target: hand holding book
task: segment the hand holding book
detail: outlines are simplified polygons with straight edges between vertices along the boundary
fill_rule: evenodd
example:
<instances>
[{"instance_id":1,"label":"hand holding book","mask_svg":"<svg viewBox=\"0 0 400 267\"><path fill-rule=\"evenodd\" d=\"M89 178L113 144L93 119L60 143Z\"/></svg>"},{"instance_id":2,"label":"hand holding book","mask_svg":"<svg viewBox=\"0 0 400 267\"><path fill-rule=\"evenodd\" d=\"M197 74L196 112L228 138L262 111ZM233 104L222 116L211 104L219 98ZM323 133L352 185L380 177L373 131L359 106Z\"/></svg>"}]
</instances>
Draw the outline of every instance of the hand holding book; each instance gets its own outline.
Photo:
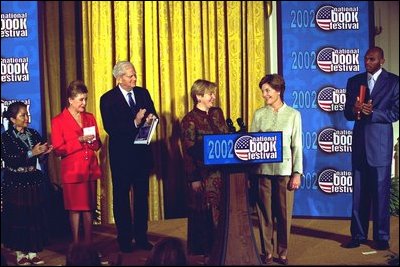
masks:
<instances>
[{"instance_id":1,"label":"hand holding book","mask_svg":"<svg viewBox=\"0 0 400 267\"><path fill-rule=\"evenodd\" d=\"M152 114L150 113L146 118L145 122L140 128L134 142L136 144L149 144L155 131L155 129L158 123L158 118Z\"/></svg>"},{"instance_id":2,"label":"hand holding book","mask_svg":"<svg viewBox=\"0 0 400 267\"><path fill-rule=\"evenodd\" d=\"M151 125L153 120L158 118L153 114L151 113L146 117L145 124L150 125Z\"/></svg>"},{"instance_id":3,"label":"hand holding book","mask_svg":"<svg viewBox=\"0 0 400 267\"><path fill-rule=\"evenodd\" d=\"M360 89L359 94L357 97L354 107L354 110L356 114L356 119L359 120L361 119L361 114L368 116L372 114L373 110L372 100L370 98L367 103L365 103L366 91L366 86L364 85L360 85Z\"/></svg>"}]
</instances>

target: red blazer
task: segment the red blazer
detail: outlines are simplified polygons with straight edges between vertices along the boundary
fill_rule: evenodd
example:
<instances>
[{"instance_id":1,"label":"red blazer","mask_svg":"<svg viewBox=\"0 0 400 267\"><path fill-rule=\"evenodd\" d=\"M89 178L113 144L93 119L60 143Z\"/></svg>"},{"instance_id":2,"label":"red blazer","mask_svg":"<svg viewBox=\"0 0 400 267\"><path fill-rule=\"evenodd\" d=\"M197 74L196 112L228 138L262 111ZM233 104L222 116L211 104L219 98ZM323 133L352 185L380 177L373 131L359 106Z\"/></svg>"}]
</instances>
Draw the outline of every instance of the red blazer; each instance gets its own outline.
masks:
<instances>
[{"instance_id":1,"label":"red blazer","mask_svg":"<svg viewBox=\"0 0 400 267\"><path fill-rule=\"evenodd\" d=\"M51 124L52 133L51 134L52 145L53 145L55 154L61 158L61 177L62 183L74 183L87 181L101 178L101 171L95 151L99 150L101 146L97 124L93 114L86 112L81 113L82 125L82 129L67 109L65 108L61 113L52 119ZM96 134L96 140L91 144L83 143L79 142L78 138L83 135L83 128L91 126L95 126Z\"/></svg>"}]
</instances>

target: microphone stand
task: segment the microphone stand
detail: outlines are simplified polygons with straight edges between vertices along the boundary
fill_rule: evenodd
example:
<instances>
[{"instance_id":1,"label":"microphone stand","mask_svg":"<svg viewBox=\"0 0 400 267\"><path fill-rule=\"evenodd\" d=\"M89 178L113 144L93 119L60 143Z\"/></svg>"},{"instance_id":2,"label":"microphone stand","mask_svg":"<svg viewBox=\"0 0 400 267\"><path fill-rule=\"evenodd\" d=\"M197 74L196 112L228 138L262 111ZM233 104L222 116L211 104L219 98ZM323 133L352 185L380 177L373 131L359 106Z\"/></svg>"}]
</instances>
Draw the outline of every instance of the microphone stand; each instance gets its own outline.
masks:
<instances>
[{"instance_id":1,"label":"microphone stand","mask_svg":"<svg viewBox=\"0 0 400 267\"><path fill-rule=\"evenodd\" d=\"M236 120L238 125L240 129L239 130L240 133L247 133L247 127L244 123L244 122L242 118L239 118Z\"/></svg>"}]
</instances>

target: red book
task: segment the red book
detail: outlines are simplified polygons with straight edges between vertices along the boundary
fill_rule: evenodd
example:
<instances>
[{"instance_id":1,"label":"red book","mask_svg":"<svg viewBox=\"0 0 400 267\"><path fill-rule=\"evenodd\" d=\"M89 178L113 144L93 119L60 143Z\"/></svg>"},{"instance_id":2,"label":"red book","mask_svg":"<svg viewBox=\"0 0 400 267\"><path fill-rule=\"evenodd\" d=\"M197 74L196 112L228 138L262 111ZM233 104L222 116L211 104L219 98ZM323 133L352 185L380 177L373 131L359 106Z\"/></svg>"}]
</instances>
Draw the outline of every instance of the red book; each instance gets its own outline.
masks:
<instances>
[{"instance_id":1,"label":"red book","mask_svg":"<svg viewBox=\"0 0 400 267\"><path fill-rule=\"evenodd\" d=\"M364 103L365 99L366 90L366 86L364 85L360 85L359 96L358 95L359 101L360 103ZM361 111L359 111L361 110L357 111L357 115L356 116L357 120L360 120L361 118Z\"/></svg>"},{"instance_id":2,"label":"red book","mask_svg":"<svg viewBox=\"0 0 400 267\"><path fill-rule=\"evenodd\" d=\"M366 90L366 86L364 85L360 85L359 97L359 101L360 103L364 103L365 99Z\"/></svg>"}]
</instances>

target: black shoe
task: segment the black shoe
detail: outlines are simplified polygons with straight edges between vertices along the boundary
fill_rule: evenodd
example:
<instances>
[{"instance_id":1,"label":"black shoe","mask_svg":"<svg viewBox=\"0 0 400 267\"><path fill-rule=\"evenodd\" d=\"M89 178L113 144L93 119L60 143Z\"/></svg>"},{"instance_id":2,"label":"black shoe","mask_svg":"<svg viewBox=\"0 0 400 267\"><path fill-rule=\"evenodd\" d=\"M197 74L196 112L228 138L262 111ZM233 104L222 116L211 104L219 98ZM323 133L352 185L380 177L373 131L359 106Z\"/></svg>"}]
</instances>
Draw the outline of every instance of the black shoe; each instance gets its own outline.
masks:
<instances>
[{"instance_id":1,"label":"black shoe","mask_svg":"<svg viewBox=\"0 0 400 267\"><path fill-rule=\"evenodd\" d=\"M119 247L121 252L125 253L129 253L133 251L133 247L131 243L126 243L128 244L120 244Z\"/></svg>"},{"instance_id":2,"label":"black shoe","mask_svg":"<svg viewBox=\"0 0 400 267\"><path fill-rule=\"evenodd\" d=\"M389 242L385 240L378 240L380 241L376 241L375 248L378 250L388 250L390 247Z\"/></svg>"},{"instance_id":3,"label":"black shoe","mask_svg":"<svg viewBox=\"0 0 400 267\"><path fill-rule=\"evenodd\" d=\"M350 242L345 245L345 248L354 248L359 247L361 242L359 241L361 240L356 239L352 239Z\"/></svg>"},{"instance_id":4,"label":"black shoe","mask_svg":"<svg viewBox=\"0 0 400 267\"><path fill-rule=\"evenodd\" d=\"M150 250L154 247L153 246L150 242L147 241L145 242L136 243L136 248L144 250Z\"/></svg>"},{"instance_id":5,"label":"black shoe","mask_svg":"<svg viewBox=\"0 0 400 267\"><path fill-rule=\"evenodd\" d=\"M287 258L283 258L279 257L277 260L277 263L284 265L288 265L289 263L288 264L288 259Z\"/></svg>"}]
</instances>

